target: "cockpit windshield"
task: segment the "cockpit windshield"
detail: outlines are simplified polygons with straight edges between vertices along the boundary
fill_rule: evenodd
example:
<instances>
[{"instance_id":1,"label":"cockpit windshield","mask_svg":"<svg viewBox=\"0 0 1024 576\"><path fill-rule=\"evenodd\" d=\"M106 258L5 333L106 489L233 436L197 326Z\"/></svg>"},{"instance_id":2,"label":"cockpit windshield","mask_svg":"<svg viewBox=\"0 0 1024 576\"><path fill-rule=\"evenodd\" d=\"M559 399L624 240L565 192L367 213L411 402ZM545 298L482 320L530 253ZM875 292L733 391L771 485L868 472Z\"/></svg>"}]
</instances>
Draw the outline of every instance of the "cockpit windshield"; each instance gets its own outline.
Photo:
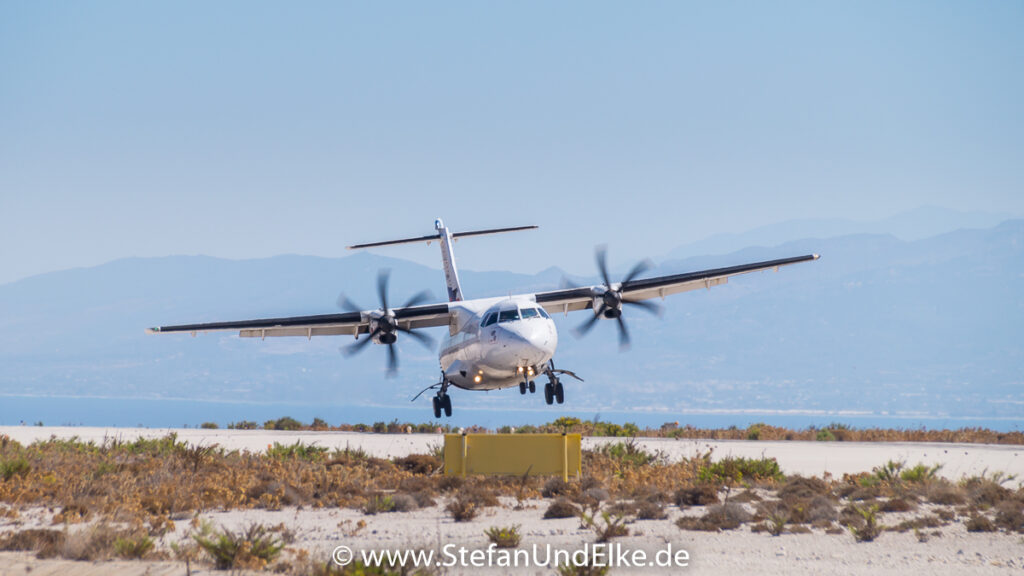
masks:
<instances>
[{"instance_id":1,"label":"cockpit windshield","mask_svg":"<svg viewBox=\"0 0 1024 576\"><path fill-rule=\"evenodd\" d=\"M519 313L518 309L512 309L508 310L503 310L499 312L498 322L501 323L519 320Z\"/></svg>"},{"instance_id":2,"label":"cockpit windshield","mask_svg":"<svg viewBox=\"0 0 1024 576\"><path fill-rule=\"evenodd\" d=\"M524 320L527 319L539 317L539 311L535 308L522 308L521 311L521 315Z\"/></svg>"}]
</instances>

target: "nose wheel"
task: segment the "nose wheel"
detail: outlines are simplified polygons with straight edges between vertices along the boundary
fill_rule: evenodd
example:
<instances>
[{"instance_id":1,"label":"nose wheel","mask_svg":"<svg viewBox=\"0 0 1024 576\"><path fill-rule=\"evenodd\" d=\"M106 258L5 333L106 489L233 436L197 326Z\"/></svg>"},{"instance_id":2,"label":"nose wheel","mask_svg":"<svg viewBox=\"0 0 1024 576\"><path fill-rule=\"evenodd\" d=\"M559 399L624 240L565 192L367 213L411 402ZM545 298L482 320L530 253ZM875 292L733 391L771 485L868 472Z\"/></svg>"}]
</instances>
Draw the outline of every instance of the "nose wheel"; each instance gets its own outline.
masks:
<instances>
[{"instance_id":1,"label":"nose wheel","mask_svg":"<svg viewBox=\"0 0 1024 576\"><path fill-rule=\"evenodd\" d=\"M536 385L534 381L530 380L531 381L526 381L520 382L519 387L520 392L523 396L527 393L527 389L531 393L536 393Z\"/></svg>"}]
</instances>

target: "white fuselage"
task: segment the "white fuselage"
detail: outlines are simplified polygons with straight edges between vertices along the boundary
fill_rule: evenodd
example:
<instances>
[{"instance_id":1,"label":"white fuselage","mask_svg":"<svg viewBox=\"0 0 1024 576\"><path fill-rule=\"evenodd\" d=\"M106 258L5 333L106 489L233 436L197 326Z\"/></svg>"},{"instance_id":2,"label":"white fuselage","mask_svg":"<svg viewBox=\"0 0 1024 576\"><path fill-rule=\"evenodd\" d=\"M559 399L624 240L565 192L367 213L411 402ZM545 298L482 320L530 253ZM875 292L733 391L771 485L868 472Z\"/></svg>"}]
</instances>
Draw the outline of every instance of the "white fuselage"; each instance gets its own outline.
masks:
<instances>
[{"instance_id":1,"label":"white fuselage","mask_svg":"<svg viewBox=\"0 0 1024 576\"><path fill-rule=\"evenodd\" d=\"M457 387L472 390L491 390L515 386L543 374L555 352L558 339L555 325L544 310L530 297L507 297L456 302L449 303L454 318L448 336L442 344L440 355L440 364L447 380Z\"/></svg>"}]
</instances>

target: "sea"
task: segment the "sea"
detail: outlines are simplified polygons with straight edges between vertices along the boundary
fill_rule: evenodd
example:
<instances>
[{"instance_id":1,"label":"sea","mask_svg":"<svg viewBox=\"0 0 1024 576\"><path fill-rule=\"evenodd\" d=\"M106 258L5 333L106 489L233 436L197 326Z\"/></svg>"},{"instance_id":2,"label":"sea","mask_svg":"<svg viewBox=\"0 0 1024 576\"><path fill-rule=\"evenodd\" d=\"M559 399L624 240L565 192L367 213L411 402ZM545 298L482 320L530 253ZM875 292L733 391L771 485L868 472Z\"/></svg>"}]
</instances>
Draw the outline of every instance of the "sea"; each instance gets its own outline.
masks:
<instances>
[{"instance_id":1,"label":"sea","mask_svg":"<svg viewBox=\"0 0 1024 576\"><path fill-rule=\"evenodd\" d=\"M385 422L450 424L457 427L481 426L492 430L504 426L539 425L563 416L621 424L629 422L644 427L657 428L666 423L703 428L746 428L755 422L792 429L821 428L838 423L855 428L928 429L984 428L1004 432L1024 430L1024 418L995 418L917 414L882 414L835 412L787 412L765 411L683 413L662 411L580 411L568 404L529 410L500 410L457 405L451 418L434 419L427 401L405 406L362 406L321 404L255 403L177 399L15 396L0 396L0 425L96 426L105 427L193 428L213 422L222 428L239 421L252 421L259 424L286 416L307 423L318 417L331 425Z\"/></svg>"}]
</instances>

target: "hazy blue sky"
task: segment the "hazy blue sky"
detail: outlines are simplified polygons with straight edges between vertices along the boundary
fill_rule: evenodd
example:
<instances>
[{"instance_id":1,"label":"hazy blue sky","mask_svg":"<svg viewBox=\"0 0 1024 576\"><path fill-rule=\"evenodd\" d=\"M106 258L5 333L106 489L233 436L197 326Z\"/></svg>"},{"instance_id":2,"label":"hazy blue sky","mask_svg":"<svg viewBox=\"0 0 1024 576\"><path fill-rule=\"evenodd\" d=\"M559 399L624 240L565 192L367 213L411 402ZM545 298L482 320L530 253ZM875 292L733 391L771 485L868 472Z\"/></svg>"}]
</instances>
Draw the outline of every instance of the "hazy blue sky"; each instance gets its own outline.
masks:
<instances>
[{"instance_id":1,"label":"hazy blue sky","mask_svg":"<svg viewBox=\"0 0 1024 576\"><path fill-rule=\"evenodd\" d=\"M343 256L345 244L428 233L437 215L457 229L539 223L541 231L459 243L462 267L534 271L554 264L589 273L593 244L607 241L618 260L656 254L711 234L806 217L882 218L923 204L1024 215L1024 2L466 2L274 2L7 2L0 7L0 283L47 270L100 263L117 257L197 253L236 258L292 253ZM387 253L434 262L436 248L405 247Z\"/></svg>"}]
</instances>

